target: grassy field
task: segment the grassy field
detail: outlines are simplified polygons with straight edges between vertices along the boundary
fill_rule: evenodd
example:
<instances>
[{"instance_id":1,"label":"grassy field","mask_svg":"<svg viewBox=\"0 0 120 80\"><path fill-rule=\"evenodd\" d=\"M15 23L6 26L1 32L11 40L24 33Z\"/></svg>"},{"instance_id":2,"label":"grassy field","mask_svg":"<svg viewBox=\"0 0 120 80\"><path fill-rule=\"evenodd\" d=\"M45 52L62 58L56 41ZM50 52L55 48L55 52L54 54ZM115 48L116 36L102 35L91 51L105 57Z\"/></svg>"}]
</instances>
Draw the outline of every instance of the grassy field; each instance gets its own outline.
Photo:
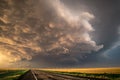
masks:
<instances>
[{"instance_id":1,"label":"grassy field","mask_svg":"<svg viewBox=\"0 0 120 80\"><path fill-rule=\"evenodd\" d=\"M0 70L0 80L17 80L19 77L20 76L26 72L28 70L2 70L4 69Z\"/></svg>"},{"instance_id":2,"label":"grassy field","mask_svg":"<svg viewBox=\"0 0 120 80\"><path fill-rule=\"evenodd\" d=\"M54 71L68 72L75 72L88 73L97 73L95 74L100 73L109 73L116 74L120 74L120 68L65 68L59 69L56 68L52 69L41 69L41 70Z\"/></svg>"},{"instance_id":3,"label":"grassy field","mask_svg":"<svg viewBox=\"0 0 120 80\"><path fill-rule=\"evenodd\" d=\"M120 68L70 68L64 69L66 68L62 69L64 68L60 69L35 69L37 70L41 70L48 71L53 73L57 73L60 74L73 76L78 77L87 77L96 78L100 78L101 80L104 79L116 80L120 80ZM27 71L29 70L25 69L10 69L4 70L6 69L0 69L0 80L17 80L19 77L20 76L26 72Z\"/></svg>"},{"instance_id":4,"label":"grassy field","mask_svg":"<svg viewBox=\"0 0 120 80\"><path fill-rule=\"evenodd\" d=\"M43 69L41 70L50 71L51 72L60 74L73 76L78 77L85 77L96 78L100 78L101 80L104 79L116 80L120 80L120 68L85 68L81 69L77 68L78 69Z\"/></svg>"}]
</instances>

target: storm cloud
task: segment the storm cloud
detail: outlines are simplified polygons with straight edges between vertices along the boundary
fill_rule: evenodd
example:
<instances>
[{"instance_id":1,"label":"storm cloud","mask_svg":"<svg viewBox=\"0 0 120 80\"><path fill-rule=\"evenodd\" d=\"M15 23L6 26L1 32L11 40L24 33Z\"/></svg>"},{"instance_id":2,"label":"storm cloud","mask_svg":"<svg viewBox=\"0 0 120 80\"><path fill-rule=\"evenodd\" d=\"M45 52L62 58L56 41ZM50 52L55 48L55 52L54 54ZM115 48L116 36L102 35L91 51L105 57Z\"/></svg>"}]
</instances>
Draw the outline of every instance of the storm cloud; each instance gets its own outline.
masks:
<instances>
[{"instance_id":1,"label":"storm cloud","mask_svg":"<svg viewBox=\"0 0 120 80\"><path fill-rule=\"evenodd\" d=\"M97 62L96 58L101 59L103 59L100 56L104 54L108 50L112 47L114 43L118 42L118 38L119 34L117 33L118 25L118 18L116 18L118 13L116 11L118 6L114 7L116 6L111 3L113 2L109 2L110 7L107 7L106 5L108 1L95 1L75 0L75 2L72 1L74 0L8 0L1 0L0 3L0 65L6 66L15 65L17 64L17 67L65 67L74 67L88 63L92 60ZM116 0L115 3L117 6L118 2ZM116 15L115 17L111 17L109 16ZM7 62L7 64L3 65L5 64L2 62ZM105 8L104 10L102 6L106 7ZM72 5L76 3L76 6ZM113 22L112 18L115 20ZM106 14L111 13L108 15ZM23 64L25 65L20 65Z\"/></svg>"},{"instance_id":2,"label":"storm cloud","mask_svg":"<svg viewBox=\"0 0 120 80\"><path fill-rule=\"evenodd\" d=\"M55 60L57 56L58 58L58 62L62 63L66 61L71 63L78 60L74 56L79 54L81 58L89 54L93 51L97 51L104 47L102 46L104 45L97 45L95 41L93 40L92 39L89 33L95 30L92 26L89 21L95 17L92 13L86 12L82 12L78 14L80 15L73 15L65 5L59 0L51 1L53 0L35 0L37 1L29 0L27 1L23 0L19 1L15 0L1 0L0 3L1 12L0 19L0 59L1 59L0 63L1 65L3 61L9 62L7 63L12 63L23 60L32 60L32 58L36 56L41 55L48 57L48 59L51 58ZM48 62L48 61L45 57L44 61ZM61 56L65 54L67 56ZM54 64L54 61L53 62L52 64Z\"/></svg>"}]
</instances>

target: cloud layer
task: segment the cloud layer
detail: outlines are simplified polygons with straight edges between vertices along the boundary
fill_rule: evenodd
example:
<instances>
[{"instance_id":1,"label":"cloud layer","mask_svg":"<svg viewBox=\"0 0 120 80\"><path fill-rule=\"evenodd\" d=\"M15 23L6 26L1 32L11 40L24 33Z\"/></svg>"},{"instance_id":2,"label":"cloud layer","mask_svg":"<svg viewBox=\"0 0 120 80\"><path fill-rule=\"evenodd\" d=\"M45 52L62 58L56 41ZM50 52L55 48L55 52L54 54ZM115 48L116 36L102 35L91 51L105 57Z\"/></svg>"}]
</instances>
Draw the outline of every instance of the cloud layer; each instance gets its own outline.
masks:
<instances>
[{"instance_id":1,"label":"cloud layer","mask_svg":"<svg viewBox=\"0 0 120 80\"><path fill-rule=\"evenodd\" d=\"M95 41L93 40L92 39L90 33L95 30L92 26L89 21L94 18L94 17L95 16L88 12L82 12L78 15L77 16L70 13L69 9L67 9L63 3L58 0L52 1L54 0L34 0L36 1L30 0L29 1L23 0L19 1L15 0L8 0L10 1L5 0L1 0L0 3L1 12L0 19L0 64L4 64L1 62L5 61L9 63L12 63L23 60L32 60L32 58L38 56L42 57L45 62L49 64L60 63L62 64L78 62L76 56L79 55L79 58L83 59L85 57L89 54L94 51L99 51L102 47L103 49L103 45L97 45ZM50 58L54 59L49 61L49 57ZM55 63L54 60L58 60Z\"/></svg>"}]
</instances>

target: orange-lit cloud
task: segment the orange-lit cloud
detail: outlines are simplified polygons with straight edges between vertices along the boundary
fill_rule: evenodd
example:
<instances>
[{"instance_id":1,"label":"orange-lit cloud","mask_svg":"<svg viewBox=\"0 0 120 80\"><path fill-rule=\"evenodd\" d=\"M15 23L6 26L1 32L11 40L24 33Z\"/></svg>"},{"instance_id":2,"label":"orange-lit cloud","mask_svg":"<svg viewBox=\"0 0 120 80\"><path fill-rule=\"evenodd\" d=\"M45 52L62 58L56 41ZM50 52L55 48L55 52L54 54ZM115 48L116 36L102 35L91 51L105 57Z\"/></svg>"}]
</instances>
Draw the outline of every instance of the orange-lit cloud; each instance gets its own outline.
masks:
<instances>
[{"instance_id":1,"label":"orange-lit cloud","mask_svg":"<svg viewBox=\"0 0 120 80\"><path fill-rule=\"evenodd\" d=\"M84 55L82 54L86 55L92 51L99 51L102 47L103 49L103 45L97 45L97 43L93 40L92 39L89 33L93 31L94 31L94 29L90 23L89 21L94 18L94 17L95 16L88 12L81 12L80 15L76 16L71 13L70 12L65 5L58 0L52 1L54 0L49 0L47 3L47 0L43 1L44 0L35 0L38 2L33 2L33 0L28 1L24 1L17 5L17 1L12 0L8 2L6 2L10 8L11 9L4 9L9 13L3 13L3 15L0 19L0 20L3 24L0 25L0 64L4 64L3 61L10 63L13 63L18 61L27 60L32 60L33 57L37 55L59 55L66 54L75 55L76 52L78 54L82 56ZM78 60L73 57L72 56L71 60L67 58L62 60L71 61L73 60L76 61Z\"/></svg>"}]
</instances>

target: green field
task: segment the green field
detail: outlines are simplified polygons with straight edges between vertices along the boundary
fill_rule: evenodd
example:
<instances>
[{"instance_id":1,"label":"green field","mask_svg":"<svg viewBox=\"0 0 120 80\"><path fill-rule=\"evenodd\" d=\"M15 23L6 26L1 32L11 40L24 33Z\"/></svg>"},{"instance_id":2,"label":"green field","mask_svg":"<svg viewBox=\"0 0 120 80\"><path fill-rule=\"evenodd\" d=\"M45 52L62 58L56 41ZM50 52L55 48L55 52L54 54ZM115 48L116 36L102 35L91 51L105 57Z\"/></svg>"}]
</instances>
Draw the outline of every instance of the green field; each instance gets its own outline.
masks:
<instances>
[{"instance_id":1,"label":"green field","mask_svg":"<svg viewBox=\"0 0 120 80\"><path fill-rule=\"evenodd\" d=\"M0 70L0 80L16 80L23 74L28 70Z\"/></svg>"}]
</instances>

